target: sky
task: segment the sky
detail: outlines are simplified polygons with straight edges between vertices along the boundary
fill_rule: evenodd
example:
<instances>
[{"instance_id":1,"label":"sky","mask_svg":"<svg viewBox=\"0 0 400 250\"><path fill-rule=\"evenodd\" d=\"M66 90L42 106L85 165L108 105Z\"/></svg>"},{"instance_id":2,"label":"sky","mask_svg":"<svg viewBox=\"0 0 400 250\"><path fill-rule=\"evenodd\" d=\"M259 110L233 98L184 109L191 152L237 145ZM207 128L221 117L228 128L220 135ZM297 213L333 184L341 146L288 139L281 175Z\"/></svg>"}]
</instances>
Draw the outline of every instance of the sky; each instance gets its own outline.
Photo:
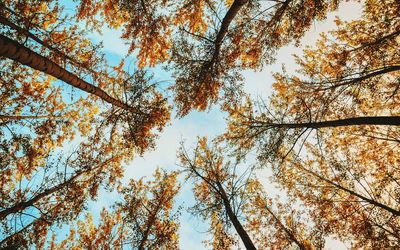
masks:
<instances>
[{"instance_id":1,"label":"sky","mask_svg":"<svg viewBox=\"0 0 400 250\"><path fill-rule=\"evenodd\" d=\"M125 168L125 176L123 180L125 182L132 178L137 179L152 175L157 167L169 170L179 169L176 154L182 139L187 148L194 147L198 137L206 136L211 139L224 132L226 126L225 121L226 114L221 112L218 107L214 107L206 112L193 111L188 115L180 119L173 118L170 123L161 134L156 143L157 146L155 150L147 152L142 156L138 156L129 164ZM301 54L302 48L297 48L290 44L278 51L276 63L268 66L257 72L249 71L242 72L245 78L244 90L255 98L267 98L270 94L273 81L271 72L280 72L284 63L288 72L293 72L296 68L292 54ZM190 207L194 201L190 183L184 183L176 200L176 206L183 206L180 230L180 243L181 249L199 250L206 249L202 243L208 236L204 233L207 229L207 224L192 216L186 211L185 207ZM338 11L330 13L327 19L321 22L315 22L302 40L301 45L312 45L318 37L320 32L325 32L334 28L335 15L344 20L351 20L361 16L361 4L356 2L343 2L340 6ZM117 64L127 53L128 47L120 37L121 32L104 28L102 34L94 33L90 35L92 40L103 43L107 59L111 62ZM109 207L117 198L115 193L110 193L103 190L99 195L98 200L90 203L89 212L96 217L103 207ZM152 69L156 81L172 81L171 76L160 68ZM326 249L346 249L344 243L331 239L327 239ZM267 180L271 172L267 169L257 174L263 179ZM133 67L135 59L131 56L127 61L126 67ZM251 164L254 159L250 159L247 163Z\"/></svg>"}]
</instances>

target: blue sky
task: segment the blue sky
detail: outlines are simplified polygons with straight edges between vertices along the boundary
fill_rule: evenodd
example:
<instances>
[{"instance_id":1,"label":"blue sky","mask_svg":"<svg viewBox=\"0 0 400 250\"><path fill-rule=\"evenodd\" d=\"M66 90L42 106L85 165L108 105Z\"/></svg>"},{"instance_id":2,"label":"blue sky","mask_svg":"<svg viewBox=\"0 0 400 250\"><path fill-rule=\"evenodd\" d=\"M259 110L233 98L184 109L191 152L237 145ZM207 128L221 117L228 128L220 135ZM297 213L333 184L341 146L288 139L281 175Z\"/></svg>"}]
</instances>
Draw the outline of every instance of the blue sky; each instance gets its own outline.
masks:
<instances>
[{"instance_id":1,"label":"blue sky","mask_svg":"<svg viewBox=\"0 0 400 250\"><path fill-rule=\"evenodd\" d=\"M124 182L132 178L137 179L144 176L151 176L157 167L172 170L177 169L176 153L180 141L184 140L187 147L194 146L198 136L206 136L211 139L225 131L225 114L220 111L217 106L206 112L192 112L184 118L178 119L173 118L171 122L164 130L157 141L157 149L147 152L142 157L138 156L126 167ZM249 71L243 72L245 79L245 90L256 98L261 97L265 99L270 95L273 81L271 72L280 71L283 62L289 72L293 72L296 68L292 54L300 54L302 49L287 45L278 52L276 64L265 67L262 71L256 72ZM201 250L206 249L201 242L208 237L205 233L208 225L189 215L184 208L181 219L180 240L181 249ZM350 20L361 16L361 4L353 2L341 4L338 12L330 13L327 20L322 22L315 22L302 41L301 45L313 44L320 33L334 28L333 21L336 15L345 20ZM90 38L97 42L103 42L104 50L107 58L111 64L118 64L120 60L126 56L128 47L120 37L121 32L104 28L101 34L93 33ZM111 205L116 198L116 194L102 191L99 196L97 201L90 204L89 208L94 217L98 216L100 210ZM189 207L194 203L190 183L183 185L176 204L184 207ZM156 81L172 80L169 74L160 68L152 69ZM345 245L328 238L326 249L344 249ZM266 181L270 173L267 169L258 174L265 180L266 186L271 187ZM131 61L136 61L131 55L127 60L125 66L129 67ZM130 70L134 69L131 63ZM251 158L248 163L252 163Z\"/></svg>"}]
</instances>

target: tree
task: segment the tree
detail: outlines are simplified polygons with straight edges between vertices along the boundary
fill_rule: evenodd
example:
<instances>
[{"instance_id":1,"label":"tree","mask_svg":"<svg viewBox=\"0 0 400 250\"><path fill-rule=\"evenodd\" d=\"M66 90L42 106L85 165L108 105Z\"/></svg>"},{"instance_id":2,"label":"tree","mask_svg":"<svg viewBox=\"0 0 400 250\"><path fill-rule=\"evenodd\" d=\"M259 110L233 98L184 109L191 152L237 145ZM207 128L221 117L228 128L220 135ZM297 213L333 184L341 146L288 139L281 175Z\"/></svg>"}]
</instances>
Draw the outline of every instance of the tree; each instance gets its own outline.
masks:
<instances>
[{"instance_id":1,"label":"tree","mask_svg":"<svg viewBox=\"0 0 400 250\"><path fill-rule=\"evenodd\" d=\"M65 158L61 157L47 158L46 165L35 171L32 180L21 177L14 182L15 187L9 189L8 193L2 193L0 218L2 223L2 233L5 237L0 243L2 247L9 246L29 246L33 244L40 248L46 241L46 236L50 227L64 223L76 218L84 208L88 201L96 197L100 184L110 188L118 184L118 179L122 176L121 159L125 156L122 154L106 152L104 145L96 145L92 140L83 144L72 154Z\"/></svg>"},{"instance_id":2,"label":"tree","mask_svg":"<svg viewBox=\"0 0 400 250\"><path fill-rule=\"evenodd\" d=\"M231 238L226 230L232 224L247 249L256 249L254 244L239 218L240 209L246 197L246 193L244 192L244 188L247 184L247 180L246 175L237 176L235 164L230 165L230 162L224 163L221 155L222 149L217 147L209 148L208 147L206 138L200 138L198 144L191 158L183 147L180 151L179 156L182 166L187 174L186 178L194 180L194 187L193 189L197 203L192 209L193 213L200 215L204 219L213 218L211 231L214 231L214 242L213 246L215 249L232 248L229 242L233 243ZM218 224L213 220L219 220Z\"/></svg>"},{"instance_id":3,"label":"tree","mask_svg":"<svg viewBox=\"0 0 400 250\"><path fill-rule=\"evenodd\" d=\"M286 202L282 202L279 196L274 199L269 198L268 191L264 188L259 180L254 180L248 185L247 192L253 194L250 200L245 205L244 209L246 216L248 230L252 233L260 246L271 249L287 249L291 247L295 247L302 250L309 249L322 249L324 246L324 232L310 223L308 219L309 215L305 209L295 208L293 204L298 203L295 198L289 198Z\"/></svg>"},{"instance_id":4,"label":"tree","mask_svg":"<svg viewBox=\"0 0 400 250\"><path fill-rule=\"evenodd\" d=\"M62 11L57 2L43 2L32 8L28 0L16 5L9 2L9 7L2 6L2 10L5 14L2 20L7 26L7 36L1 36L2 46L1 55L57 78L92 95L93 101L98 98L112 104L111 112L115 113L118 108L125 111L125 115L118 115L119 121L112 121L118 123L128 123L130 127L139 126L143 133L151 137L151 130L155 127L161 128L169 118L169 108L159 92L157 92L151 83L145 81L150 79L142 72L129 74L122 69L123 63L113 69L114 73L110 71L110 67L103 62L103 57L97 46L92 45L90 41L84 37L86 33L71 31L79 28L77 26L69 27L66 23L71 20ZM26 46L11 38L12 36L25 37L34 41ZM88 83L85 74L89 74L99 86ZM144 145L136 144L142 152L149 144ZM120 98L114 97L106 92L111 90ZM60 62L64 62L70 69L60 66ZM42 56L40 52L50 53L50 56ZM35 11L39 11L40 18L35 16ZM68 39L75 42L64 43ZM139 117L143 120L139 122L135 121ZM12 19L21 22L15 24ZM103 115L109 113L107 109ZM108 116L107 119L115 119Z\"/></svg>"},{"instance_id":5,"label":"tree","mask_svg":"<svg viewBox=\"0 0 400 250\"><path fill-rule=\"evenodd\" d=\"M256 249L256 245L260 249L284 249L290 246L295 246L301 249L312 249L311 239L315 246L323 246L323 242L316 232L308 228L305 222L300 222L300 218L294 219L294 210L290 210L290 206L285 207L290 211L284 211L283 205L276 204L280 211L277 216L273 211L271 202L266 198L264 190L260 182L254 175L254 167L241 167L238 162L224 161L223 150L218 144L208 146L206 138L201 137L191 157L182 146L179 155L182 166L187 175L186 179L194 181L193 190L197 201L191 211L205 219L211 219L210 230L213 234L212 248L217 249L229 249L236 243L228 228L232 225L241 239L246 249ZM281 217L291 218L292 222L288 222L286 226Z\"/></svg>"},{"instance_id":6,"label":"tree","mask_svg":"<svg viewBox=\"0 0 400 250\"><path fill-rule=\"evenodd\" d=\"M9 178L14 170L18 172L14 174L30 177L33 170L44 164L46 156L57 146L61 146L63 142L73 139L78 130L83 134L87 133L87 128L93 120L93 116L98 112L98 107L90 104L89 100L75 98L68 101L64 99L62 88L54 86L55 81L53 77L26 68L2 58L0 63L2 69L0 82L1 92L1 120L0 133L2 137L2 145L0 152L2 161L1 168L2 173ZM6 18L12 16L28 27L33 25L36 32L43 31L45 25L49 29L54 27L48 27L51 23L58 28L52 21L59 13L54 6L49 6L45 3L28 5L29 3L6 2L1 4L1 23L10 20ZM77 57L82 56L82 52L91 50L91 44L84 45L83 41L72 31L70 38L82 45L82 50L69 47L63 49L71 49L71 53L76 52ZM53 36L52 42L61 44L69 30L57 30L55 26L49 36ZM24 35L7 26L2 30L5 34L22 40ZM2 187L7 187L8 183L2 183ZM10 9L14 7L18 14ZM33 48L37 48L36 44L31 44ZM34 17L35 10L39 15ZM2 50L7 46L2 46Z\"/></svg>"},{"instance_id":7,"label":"tree","mask_svg":"<svg viewBox=\"0 0 400 250\"><path fill-rule=\"evenodd\" d=\"M105 23L113 27L124 27L124 32L122 37L131 42L130 52L138 49L139 61L139 66L154 65L158 62L167 62L171 67L176 80L172 88L175 94L175 99L180 115L185 115L192 109L204 110L219 99L230 101L237 99L240 94L240 75L239 70L248 69L259 69L265 61L271 62L276 50L293 41L299 42L301 37L315 19L319 20L325 18L328 11L336 10L339 1L305 1L301 0L273 1L265 4L255 1L244 0L226 1L203 0L199 1L186 0L178 3L174 1L162 0L145 1L141 0L130 1L120 0L103 1L93 0L85 0L80 2L77 18L81 20L86 20L89 27L98 28ZM221 89L225 93L219 98Z\"/></svg>"},{"instance_id":8,"label":"tree","mask_svg":"<svg viewBox=\"0 0 400 250\"><path fill-rule=\"evenodd\" d=\"M283 163L274 167L278 182L288 189L289 194L299 198L310 207L311 217L322 231L336 235L344 241L351 240L355 249L363 247L370 248L389 248L397 246L399 236L397 232L400 210L398 199L398 175L395 171L395 156L398 147L389 147L394 142L377 140L370 138L364 141L354 136L346 139L348 144L337 144L329 142L330 134L323 134L320 138L320 144L315 146L310 144L306 145L308 154L304 157L297 157L291 156ZM350 146L352 142L360 151Z\"/></svg>"},{"instance_id":9,"label":"tree","mask_svg":"<svg viewBox=\"0 0 400 250\"><path fill-rule=\"evenodd\" d=\"M52 249L78 248L82 247L86 249L98 249L96 248L109 249L120 248L128 246L135 249L178 249L178 236L177 232L179 225L176 220L180 212L172 213L173 209L174 199L178 192L180 187L177 182L177 172L167 173L158 169L155 173L152 180L145 182L143 178L137 181L131 180L127 186L122 189L119 193L122 197L122 201L115 204L115 211L109 212L104 209L101 213L101 220L98 226L94 226L91 215L87 215L87 221L78 221L78 238L75 237L75 230L72 226L70 235L67 239L58 244L55 243L55 237L52 241Z\"/></svg>"},{"instance_id":10,"label":"tree","mask_svg":"<svg viewBox=\"0 0 400 250\"><path fill-rule=\"evenodd\" d=\"M202 33L197 32L190 38L185 38L185 32L181 32L172 48L172 58L176 83L173 88L176 93L175 99L179 105L180 114L185 115L192 109L204 110L211 104L215 103L220 99L224 100L229 106L240 98L241 75L239 71L247 69L259 69L266 63L272 62L277 49L293 41L298 42L300 38L309 27L313 20L325 18L327 11L336 9L339 1L272 1L266 4L255 1L235 0L237 1L227 1L227 8L222 12L226 15L219 16L219 10L216 1L204 1L206 8L204 20L209 20L207 29ZM223 93L222 98L218 97L222 89Z\"/></svg>"},{"instance_id":11,"label":"tree","mask_svg":"<svg viewBox=\"0 0 400 250\"><path fill-rule=\"evenodd\" d=\"M1 196L0 214L2 226L2 245L28 245L35 244L39 247L44 244L47 232L51 226L60 225L77 217L89 200L96 197L99 186L113 188L122 176L121 164L131 160L135 152L143 153L147 149L153 147L157 129L161 130L169 118L169 107L163 97L151 82L151 75L142 70L130 74L122 69L123 63L116 67L111 67L105 63L98 47L86 38L86 33L76 25L68 24L73 20L66 15L56 1L7 1L0 5L2 30L1 39L1 55L10 58L1 60L1 116L0 133L2 137L0 150ZM77 132L84 142L77 147L78 151L68 157L57 156L60 149L69 143L73 145L72 141ZM90 94L72 91L68 101L68 91L62 85L57 88L54 76ZM102 100L113 104L108 107L101 106ZM90 77L94 83L88 83Z\"/></svg>"},{"instance_id":12,"label":"tree","mask_svg":"<svg viewBox=\"0 0 400 250\"><path fill-rule=\"evenodd\" d=\"M72 20L65 15L57 2L50 1L46 2L28 1L16 2L8 1L1 5L1 23L5 25L4 34L2 38L1 54L16 61L44 72L33 71L16 63L11 64L9 60L2 60L1 64L4 71L1 75L2 100L1 121L1 135L8 139L4 141L1 153L3 158L9 163L6 172L18 165L19 171L29 177L30 169L34 169L43 162L45 158L54 147L59 146L66 140L72 140L78 129L84 137L94 130L99 140L107 135L106 131L114 130L114 134L108 138L120 139L124 138L125 148L133 148L140 153L152 146L155 135L153 128L162 129L169 117L169 108L161 95L150 82L151 76L142 71L131 74L122 70L123 63L110 72L110 67L104 63L103 56L99 51L99 47L93 44L85 37L85 33L75 25L69 26L68 22ZM65 100L65 90L61 87L53 87L55 80L52 75L92 94L87 97L81 93L71 96L71 101ZM113 104L111 108L103 109L97 101L97 97ZM97 82L97 86L89 83L84 79L91 77ZM113 97L106 93L111 90L122 98ZM19 164L15 159L21 159ZM131 154L135 150L129 150Z\"/></svg>"},{"instance_id":13,"label":"tree","mask_svg":"<svg viewBox=\"0 0 400 250\"><path fill-rule=\"evenodd\" d=\"M256 109L251 100L247 100L237 109L226 107L230 112L229 129L224 135L239 155L243 156L256 146L261 165L272 167L276 181L286 189L291 196L300 198L310 209L314 222L324 233L336 235L344 241L353 241L353 248L392 248L397 246L397 233L399 208L396 187L399 179L394 171L396 163L393 155L397 155L398 135L397 91L399 76L398 30L399 24L397 15L400 5L395 1L366 1L363 18L347 23L337 19L338 30L322 35L315 48L305 48L303 57L296 57L302 76L290 76L285 72L281 74L275 74L274 93L267 104L261 103Z\"/></svg>"},{"instance_id":14,"label":"tree","mask_svg":"<svg viewBox=\"0 0 400 250\"><path fill-rule=\"evenodd\" d=\"M92 215L88 214L86 215L84 220L79 220L75 225L71 226L70 233L67 238L58 243L57 242L56 234L54 234L49 245L49 249L55 250L56 249L97 249L99 248L107 250L121 248L124 237L124 233L122 225L123 223L121 215L122 214L110 212L104 208L100 214L100 221L97 227L93 220Z\"/></svg>"},{"instance_id":15,"label":"tree","mask_svg":"<svg viewBox=\"0 0 400 250\"><path fill-rule=\"evenodd\" d=\"M382 4L375 1L366 2L363 19L347 23L337 20L338 30L332 31L329 36L323 33L317 44L317 48L313 49L309 47L305 49L303 58L296 56L296 60L301 68L300 72L305 77L290 76L286 73L275 75L276 80L274 84L275 92L270 101L270 105L261 105L259 114L252 113L246 102L242 110L231 110L233 115L231 120L233 137L240 137L241 129L244 134L263 136L267 134L273 138L273 134L289 134L289 138L296 138L300 135L306 134L306 130L314 128L358 125L359 129L366 128L359 125L383 125L398 126L398 113L394 112L397 100L398 70L399 55L397 50L398 24L395 14L399 7L397 1L386 1ZM368 34L360 34L358 30L371 30ZM271 129L272 133L267 132Z\"/></svg>"},{"instance_id":16,"label":"tree","mask_svg":"<svg viewBox=\"0 0 400 250\"><path fill-rule=\"evenodd\" d=\"M146 183L141 179L138 181L131 181L127 187L123 188L121 192L124 201L116 203L117 210L121 212L125 218L124 222L127 228L128 233L127 242L131 247L141 249L164 248L177 248L178 240L177 232L179 225L176 221L178 214L172 214L173 209L174 199L180 188L177 182L177 172L173 172L169 174L158 169L154 175L154 180L151 180Z\"/></svg>"}]
</instances>

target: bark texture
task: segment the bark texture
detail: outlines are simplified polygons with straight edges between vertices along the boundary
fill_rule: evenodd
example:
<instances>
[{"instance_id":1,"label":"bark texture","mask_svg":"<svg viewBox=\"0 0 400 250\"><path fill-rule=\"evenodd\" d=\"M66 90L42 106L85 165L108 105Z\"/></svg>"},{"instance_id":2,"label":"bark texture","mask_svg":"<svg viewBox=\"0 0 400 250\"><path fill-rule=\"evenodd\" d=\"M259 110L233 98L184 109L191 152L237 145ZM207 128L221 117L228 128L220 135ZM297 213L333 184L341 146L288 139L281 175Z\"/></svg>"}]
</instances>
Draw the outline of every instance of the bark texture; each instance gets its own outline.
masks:
<instances>
[{"instance_id":1,"label":"bark texture","mask_svg":"<svg viewBox=\"0 0 400 250\"><path fill-rule=\"evenodd\" d=\"M78 67L83 68L89 71L94 74L98 74L96 72L88 67L82 63L67 55L47 42L41 39L32 33L25 29L20 27L12 22L8 19L3 16L0 15L0 23L10 27L11 28L17 31L21 34L25 36L30 38L44 47L54 52L60 57L65 60L66 59L72 63L74 65Z\"/></svg>"},{"instance_id":2,"label":"bark texture","mask_svg":"<svg viewBox=\"0 0 400 250\"><path fill-rule=\"evenodd\" d=\"M57 64L47 58L40 55L21 44L2 35L0 35L0 55L42 72L50 75L72 86L80 89L90 94L92 94L113 105L122 109L134 112L135 110L131 107L125 103L112 97L100 88L93 85L78 77L74 74L63 68Z\"/></svg>"}]
</instances>

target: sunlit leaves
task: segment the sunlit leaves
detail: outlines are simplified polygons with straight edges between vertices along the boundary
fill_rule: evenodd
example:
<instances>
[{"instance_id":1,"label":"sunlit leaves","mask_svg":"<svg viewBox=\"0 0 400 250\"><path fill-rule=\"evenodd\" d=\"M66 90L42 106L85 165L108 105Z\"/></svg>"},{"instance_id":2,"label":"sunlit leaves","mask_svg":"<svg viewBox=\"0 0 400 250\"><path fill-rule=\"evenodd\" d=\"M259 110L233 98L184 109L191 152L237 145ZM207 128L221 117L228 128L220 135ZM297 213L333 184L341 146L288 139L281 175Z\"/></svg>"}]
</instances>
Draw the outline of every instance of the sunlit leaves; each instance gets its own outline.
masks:
<instances>
[{"instance_id":1,"label":"sunlit leaves","mask_svg":"<svg viewBox=\"0 0 400 250\"><path fill-rule=\"evenodd\" d=\"M4 246L13 246L17 244L25 246L35 245L40 248L45 244L48 231L52 227L77 218L89 200L96 199L100 188L112 189L120 184L120 180L123 174L122 163L132 159L135 152L141 153L154 146L154 138L167 122L170 108L144 71L130 74L120 67L111 68L105 62L99 46L94 44L86 37L87 33L76 24L70 23L73 18L66 16L63 9L55 2L20 1L7 3L7 7L0 6L6 20L2 20L2 34L24 44L28 49L36 52L71 73L75 77L90 81L97 90L110 92L115 100L119 99L129 104L131 108L121 109L113 105L105 106L98 94L88 95L75 89L68 89L52 77L5 59L1 60L1 122L0 133L2 137L0 150L1 164L1 233L6 238L0 243ZM112 9L104 15L113 15ZM105 5L111 6L111 1Z\"/></svg>"},{"instance_id":2,"label":"sunlit leaves","mask_svg":"<svg viewBox=\"0 0 400 250\"><path fill-rule=\"evenodd\" d=\"M397 39L398 35L398 3L394 1L379 2L367 0L362 19L346 22L336 19L337 29L328 33L322 34L315 46L305 48L302 56L295 57L302 75L295 75L285 72L275 74L274 92L268 102L255 104L248 101L234 108L226 108L230 113L228 130L223 136L233 147L241 158L256 146L261 164L272 168L275 180L283 186L293 198L298 198L310 208L312 218L321 232L338 236L344 241L353 241L353 248L385 248L396 247L398 237L394 228L398 227L398 193L396 189L398 176L394 171L397 165L396 153L398 146L398 127L390 124L383 126L367 126L367 124L351 124L341 127L320 128L309 125L314 122L348 118L360 116L398 116L398 69L399 57ZM259 223L253 222L255 227Z\"/></svg>"},{"instance_id":3,"label":"sunlit leaves","mask_svg":"<svg viewBox=\"0 0 400 250\"><path fill-rule=\"evenodd\" d=\"M235 235L239 235L246 248L279 249L295 248L318 249L324 247L324 237L334 237L353 243L352 248L398 248L399 206L398 144L399 128L391 123L370 124L374 117L399 118L399 2L392 0L379 1L368 0L363 3L363 16L358 20L346 21L336 18L334 30L322 34L315 45L307 47L294 59L300 68L297 72L274 73L273 93L268 101L257 103L242 92L242 70L257 70L272 62L278 49L291 43L299 46L303 35L316 20L323 20L329 12L337 9L339 1L305 0L267 1L225 0L178 1L162 0L80 0L70 16L58 1L21 1L5 1L1 8L1 33L42 56L90 84L96 91L85 93L68 87L45 73L52 64L42 68L42 73L20 65L13 55L1 61L0 156L1 234L6 237L1 246L68 248L118 248L124 245L135 248L178 248L178 223L173 200L180 190L176 171L168 174L159 169L152 180L139 179L122 186L123 166L131 161L136 153L141 154L156 147L155 140L170 118L171 104L175 105L177 116L182 117L194 109L204 111L218 102L228 114L228 130L212 145L204 138L200 138L192 154L182 148L178 155L187 179L192 181L195 204L191 211L209 222L212 240L205 243L215 249L229 249L240 244ZM92 42L88 32L101 31L104 26L122 31L122 37L129 45L129 56L137 57L138 71L128 72L123 60L113 66L106 63L100 46ZM99 190L116 188L120 199L111 210L102 210L98 224L88 215L72 225L70 236L60 242L48 238L52 229L79 218L89 201L98 198ZM151 75L143 68L159 66L165 64L175 80L163 93L154 82ZM264 168L271 170L272 180L288 196L272 198L254 172ZM257 166L245 166L244 161L255 148L257 156ZM361 117L367 122L351 123L348 119ZM175 97L170 103L163 94ZM86 31L77 21L86 22ZM112 100L99 94L105 92Z\"/></svg>"}]
</instances>

